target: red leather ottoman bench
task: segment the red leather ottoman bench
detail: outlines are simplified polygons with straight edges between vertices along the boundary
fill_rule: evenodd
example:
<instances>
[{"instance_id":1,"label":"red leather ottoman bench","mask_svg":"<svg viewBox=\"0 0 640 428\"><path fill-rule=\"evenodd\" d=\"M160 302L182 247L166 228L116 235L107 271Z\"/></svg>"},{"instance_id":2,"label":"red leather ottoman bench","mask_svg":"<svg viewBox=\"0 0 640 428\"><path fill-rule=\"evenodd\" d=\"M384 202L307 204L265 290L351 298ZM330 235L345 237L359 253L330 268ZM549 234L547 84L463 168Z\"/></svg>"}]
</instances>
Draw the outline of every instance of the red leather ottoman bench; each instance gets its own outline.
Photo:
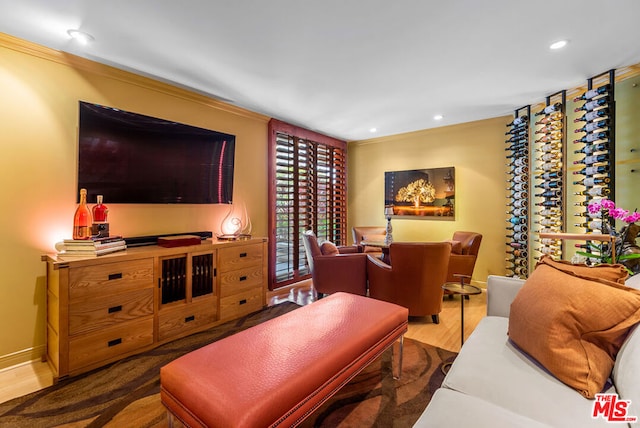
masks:
<instances>
[{"instance_id":1,"label":"red leather ottoman bench","mask_svg":"<svg viewBox=\"0 0 640 428\"><path fill-rule=\"evenodd\" d=\"M167 407L170 423L176 418L189 427L283 427L296 426L385 350L400 338L399 372L401 371L402 339L408 324L408 310L398 305L348 293L336 293L320 300L184 355L161 368L161 401Z\"/></svg>"}]
</instances>

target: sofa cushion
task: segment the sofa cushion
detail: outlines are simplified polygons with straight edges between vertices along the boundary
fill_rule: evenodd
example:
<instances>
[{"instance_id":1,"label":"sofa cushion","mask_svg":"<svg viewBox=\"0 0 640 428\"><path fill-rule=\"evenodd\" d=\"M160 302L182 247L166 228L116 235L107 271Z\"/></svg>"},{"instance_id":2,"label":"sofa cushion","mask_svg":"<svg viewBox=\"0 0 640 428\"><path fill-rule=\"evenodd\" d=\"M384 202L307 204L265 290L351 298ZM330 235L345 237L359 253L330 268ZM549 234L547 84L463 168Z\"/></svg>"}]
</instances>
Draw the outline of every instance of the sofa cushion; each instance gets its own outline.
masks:
<instances>
[{"instance_id":1,"label":"sofa cushion","mask_svg":"<svg viewBox=\"0 0 640 428\"><path fill-rule=\"evenodd\" d=\"M628 415L640 417L640 327L636 326L634 330L630 333L621 348L617 356L613 371L613 380L621 398L625 400L630 400L628 412ZM640 420L636 424L632 424L633 427L640 427Z\"/></svg>"},{"instance_id":2,"label":"sofa cushion","mask_svg":"<svg viewBox=\"0 0 640 428\"><path fill-rule=\"evenodd\" d=\"M465 343L443 382L444 387L477 397L513 412L549 425L560 427L584 427L611 426L603 418L591 419L593 401L585 399L573 389L568 387L515 347L509 340L507 334L509 319L504 317L487 316L483 318ZM616 392L612 386L607 392ZM456 412L459 408L453 408L450 412Z\"/></svg>"},{"instance_id":3,"label":"sofa cushion","mask_svg":"<svg viewBox=\"0 0 640 428\"><path fill-rule=\"evenodd\" d=\"M589 272L595 272L596 268L576 267L542 258L511 305L509 321L509 338L559 379L588 398L592 398L603 389L611 373L617 353L631 328L640 321L640 292L613 281L617 267L606 267L597 270L602 276L596 279L588 279Z\"/></svg>"},{"instance_id":4,"label":"sofa cushion","mask_svg":"<svg viewBox=\"0 0 640 428\"><path fill-rule=\"evenodd\" d=\"M636 274L636 275L630 277L625 281L625 285L632 288L639 289L640 289L640 274Z\"/></svg>"},{"instance_id":5,"label":"sofa cushion","mask_svg":"<svg viewBox=\"0 0 640 428\"><path fill-rule=\"evenodd\" d=\"M420 427L457 428L463 427L486 428L504 427L517 428L539 428L550 427L550 425L544 424L524 416L520 415L476 397L464 394L445 388L440 388L434 393L429 404L418 420L412 427L416 428Z\"/></svg>"},{"instance_id":6,"label":"sofa cushion","mask_svg":"<svg viewBox=\"0 0 640 428\"><path fill-rule=\"evenodd\" d=\"M494 316L500 316L509 318L510 306L517 294L525 283L524 279L494 275L489 275L487 279L487 315Z\"/></svg>"},{"instance_id":7,"label":"sofa cushion","mask_svg":"<svg viewBox=\"0 0 640 428\"><path fill-rule=\"evenodd\" d=\"M334 255L339 254L339 250L335 244L329 241L324 241L320 246L320 248L322 255Z\"/></svg>"}]
</instances>

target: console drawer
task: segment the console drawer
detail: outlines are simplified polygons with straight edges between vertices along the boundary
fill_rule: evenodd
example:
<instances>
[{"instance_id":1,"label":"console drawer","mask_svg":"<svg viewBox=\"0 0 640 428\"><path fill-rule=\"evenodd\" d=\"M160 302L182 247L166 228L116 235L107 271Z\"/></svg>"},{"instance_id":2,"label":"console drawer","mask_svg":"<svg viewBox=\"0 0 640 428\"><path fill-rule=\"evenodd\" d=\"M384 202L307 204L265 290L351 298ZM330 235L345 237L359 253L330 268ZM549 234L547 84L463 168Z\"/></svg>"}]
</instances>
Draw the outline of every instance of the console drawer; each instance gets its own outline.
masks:
<instances>
[{"instance_id":1,"label":"console drawer","mask_svg":"<svg viewBox=\"0 0 640 428\"><path fill-rule=\"evenodd\" d=\"M125 293L111 294L107 294L98 298L90 299L85 301L74 303L69 306L69 335L72 336L97 330L124 322L153 314L154 310L154 300L153 289L148 288Z\"/></svg>"},{"instance_id":2,"label":"console drawer","mask_svg":"<svg viewBox=\"0 0 640 428\"><path fill-rule=\"evenodd\" d=\"M69 297L71 301L80 299L99 298L107 294L117 293L145 288L153 288L154 268L152 257L137 260L109 263L102 263L97 265L78 267L69 270Z\"/></svg>"},{"instance_id":3,"label":"console drawer","mask_svg":"<svg viewBox=\"0 0 640 428\"><path fill-rule=\"evenodd\" d=\"M225 272L242 269L248 267L248 266L261 265L263 261L263 248L262 244L249 244L249 245L229 247L218 250L218 270L221 272Z\"/></svg>"},{"instance_id":4,"label":"console drawer","mask_svg":"<svg viewBox=\"0 0 640 428\"><path fill-rule=\"evenodd\" d=\"M159 340L164 340L176 336L183 336L187 331L197 329L201 327L215 322L217 313L217 303L215 298L206 297L200 300L195 300L187 305L182 304L178 306L164 308L160 311L158 316L159 322L158 328Z\"/></svg>"},{"instance_id":5,"label":"console drawer","mask_svg":"<svg viewBox=\"0 0 640 428\"><path fill-rule=\"evenodd\" d=\"M69 370L72 372L95 363L111 359L153 344L153 315L145 318L126 322L95 332L69 339Z\"/></svg>"},{"instance_id":6,"label":"console drawer","mask_svg":"<svg viewBox=\"0 0 640 428\"><path fill-rule=\"evenodd\" d=\"M263 285L262 265L220 273L221 297L224 297L255 288Z\"/></svg>"},{"instance_id":7,"label":"console drawer","mask_svg":"<svg viewBox=\"0 0 640 428\"><path fill-rule=\"evenodd\" d=\"M233 319L262 309L263 305L263 290L261 286L246 290L220 299L220 319Z\"/></svg>"}]
</instances>

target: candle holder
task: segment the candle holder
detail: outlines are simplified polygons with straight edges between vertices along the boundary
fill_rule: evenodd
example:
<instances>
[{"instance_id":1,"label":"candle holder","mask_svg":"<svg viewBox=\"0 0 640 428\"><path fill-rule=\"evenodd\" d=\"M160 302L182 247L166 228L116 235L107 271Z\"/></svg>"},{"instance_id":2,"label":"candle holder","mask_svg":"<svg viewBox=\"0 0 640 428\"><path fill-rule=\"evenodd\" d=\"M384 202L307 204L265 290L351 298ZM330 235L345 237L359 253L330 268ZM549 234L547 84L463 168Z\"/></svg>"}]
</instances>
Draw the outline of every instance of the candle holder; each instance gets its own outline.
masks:
<instances>
[{"instance_id":1,"label":"candle holder","mask_svg":"<svg viewBox=\"0 0 640 428\"><path fill-rule=\"evenodd\" d=\"M392 229L391 221L391 217L394 213L393 211L393 207L385 207L384 213L387 220L386 231L385 241L385 245L389 245L393 242Z\"/></svg>"}]
</instances>

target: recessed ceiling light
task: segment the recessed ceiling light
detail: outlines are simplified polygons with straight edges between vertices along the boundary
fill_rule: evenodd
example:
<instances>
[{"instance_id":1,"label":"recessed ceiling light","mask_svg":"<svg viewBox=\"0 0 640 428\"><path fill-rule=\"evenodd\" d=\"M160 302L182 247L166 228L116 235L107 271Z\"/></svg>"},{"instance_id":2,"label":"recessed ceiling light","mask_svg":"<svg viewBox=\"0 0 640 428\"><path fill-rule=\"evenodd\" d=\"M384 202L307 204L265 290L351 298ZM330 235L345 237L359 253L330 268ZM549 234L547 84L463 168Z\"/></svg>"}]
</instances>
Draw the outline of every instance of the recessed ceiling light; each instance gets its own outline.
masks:
<instances>
[{"instance_id":1,"label":"recessed ceiling light","mask_svg":"<svg viewBox=\"0 0 640 428\"><path fill-rule=\"evenodd\" d=\"M560 49L566 46L568 42L567 40L560 40L551 44L549 47L551 50L555 50Z\"/></svg>"},{"instance_id":2,"label":"recessed ceiling light","mask_svg":"<svg viewBox=\"0 0 640 428\"><path fill-rule=\"evenodd\" d=\"M435 114L437 115L434 115L433 119L438 121L443 119L443 115L439 114Z\"/></svg>"},{"instance_id":3,"label":"recessed ceiling light","mask_svg":"<svg viewBox=\"0 0 640 428\"><path fill-rule=\"evenodd\" d=\"M377 128L374 127L369 129L370 133L375 133L377 132Z\"/></svg>"},{"instance_id":4,"label":"recessed ceiling light","mask_svg":"<svg viewBox=\"0 0 640 428\"><path fill-rule=\"evenodd\" d=\"M79 42L80 44L85 45L94 40L93 36L87 33L75 29L71 29L67 31L68 35L73 39Z\"/></svg>"}]
</instances>

